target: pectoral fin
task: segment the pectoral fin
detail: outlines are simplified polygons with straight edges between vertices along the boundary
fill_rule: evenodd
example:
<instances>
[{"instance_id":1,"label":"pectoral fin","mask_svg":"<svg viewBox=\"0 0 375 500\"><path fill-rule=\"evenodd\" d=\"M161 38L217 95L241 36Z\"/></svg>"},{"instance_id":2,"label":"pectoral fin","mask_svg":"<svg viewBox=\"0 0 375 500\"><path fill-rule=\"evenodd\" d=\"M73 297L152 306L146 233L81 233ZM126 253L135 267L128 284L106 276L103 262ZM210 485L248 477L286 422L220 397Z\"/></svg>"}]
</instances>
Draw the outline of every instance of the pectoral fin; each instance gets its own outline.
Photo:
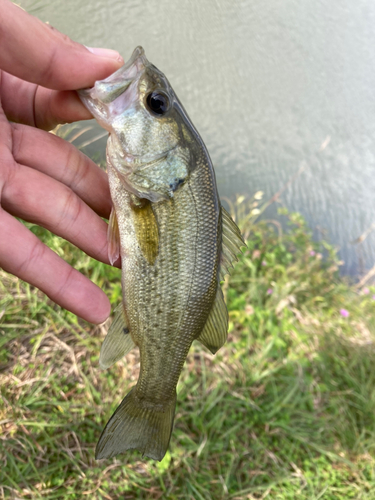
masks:
<instances>
[{"instance_id":1,"label":"pectoral fin","mask_svg":"<svg viewBox=\"0 0 375 500\"><path fill-rule=\"evenodd\" d=\"M114 319L103 342L100 354L99 363L102 369L106 369L116 362L128 353L135 345L130 334L123 308L122 302L115 310Z\"/></svg>"},{"instance_id":2,"label":"pectoral fin","mask_svg":"<svg viewBox=\"0 0 375 500\"><path fill-rule=\"evenodd\" d=\"M138 244L145 258L150 265L154 265L157 256L159 251L159 240L158 227L154 212L153 212L151 204L146 198L141 203L132 205L133 217L135 231Z\"/></svg>"},{"instance_id":3,"label":"pectoral fin","mask_svg":"<svg viewBox=\"0 0 375 500\"><path fill-rule=\"evenodd\" d=\"M238 227L225 209L221 206L222 214L222 247L220 267L220 279L222 280L226 274L229 274L230 269L233 268L233 263L238 260L237 256L241 251L241 247L246 247L245 243Z\"/></svg>"},{"instance_id":4,"label":"pectoral fin","mask_svg":"<svg viewBox=\"0 0 375 500\"><path fill-rule=\"evenodd\" d=\"M228 314L220 284L218 284L216 297L207 321L201 333L197 339L214 354L221 348L226 341L228 329Z\"/></svg>"},{"instance_id":5,"label":"pectoral fin","mask_svg":"<svg viewBox=\"0 0 375 500\"><path fill-rule=\"evenodd\" d=\"M112 208L110 216L107 233L108 247L108 255L111 265L113 265L115 261L119 258L120 252L120 237L117 219L115 211L113 207Z\"/></svg>"}]
</instances>

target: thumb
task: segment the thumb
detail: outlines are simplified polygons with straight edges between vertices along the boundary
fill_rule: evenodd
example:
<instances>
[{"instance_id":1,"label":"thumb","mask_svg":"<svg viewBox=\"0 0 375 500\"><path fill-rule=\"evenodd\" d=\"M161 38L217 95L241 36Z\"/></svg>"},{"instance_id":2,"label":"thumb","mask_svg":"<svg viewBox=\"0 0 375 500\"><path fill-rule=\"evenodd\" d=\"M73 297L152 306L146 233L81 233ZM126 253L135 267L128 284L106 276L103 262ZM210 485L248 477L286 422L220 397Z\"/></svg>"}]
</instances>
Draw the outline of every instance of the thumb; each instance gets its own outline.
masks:
<instances>
[{"instance_id":1,"label":"thumb","mask_svg":"<svg viewBox=\"0 0 375 500\"><path fill-rule=\"evenodd\" d=\"M12 74L24 80L55 90L73 90L92 86L96 80L103 79L118 69L124 62L118 53L109 49L89 49L80 44L75 42L55 29L29 14L8 0L0 0L0 37L1 41L0 56L0 69Z\"/></svg>"}]
</instances>

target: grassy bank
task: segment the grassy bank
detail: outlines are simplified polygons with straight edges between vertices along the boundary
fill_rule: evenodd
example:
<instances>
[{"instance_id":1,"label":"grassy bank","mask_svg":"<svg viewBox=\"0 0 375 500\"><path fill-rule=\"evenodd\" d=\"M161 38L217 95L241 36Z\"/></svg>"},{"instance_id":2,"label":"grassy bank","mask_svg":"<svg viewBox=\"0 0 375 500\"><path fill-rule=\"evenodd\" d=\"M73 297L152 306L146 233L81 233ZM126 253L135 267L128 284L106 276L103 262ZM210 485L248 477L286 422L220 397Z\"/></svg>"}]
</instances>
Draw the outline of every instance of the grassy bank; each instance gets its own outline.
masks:
<instances>
[{"instance_id":1,"label":"grassy bank","mask_svg":"<svg viewBox=\"0 0 375 500\"><path fill-rule=\"evenodd\" d=\"M0 382L2 399L0 405L0 498L45 499L229 499L326 500L375 499L375 328L375 289L364 288L360 293L338 278L338 261L334 250L326 243L313 243L302 218L297 214L284 214L288 232L275 222L253 223L257 213L247 207L239 213L248 241L248 248L224 286L230 317L230 331L227 344L214 357L196 341L188 357L178 388L177 414L169 451L161 463L144 459L136 451L102 463L94 461L94 448L103 426L127 391L136 382L139 365L136 350L106 372L98 368L100 346L108 326L92 327L59 308L30 286L0 271ZM114 305L120 301L120 273L85 256L71 245L34 226L33 231L56 251L105 289Z\"/></svg>"}]
</instances>

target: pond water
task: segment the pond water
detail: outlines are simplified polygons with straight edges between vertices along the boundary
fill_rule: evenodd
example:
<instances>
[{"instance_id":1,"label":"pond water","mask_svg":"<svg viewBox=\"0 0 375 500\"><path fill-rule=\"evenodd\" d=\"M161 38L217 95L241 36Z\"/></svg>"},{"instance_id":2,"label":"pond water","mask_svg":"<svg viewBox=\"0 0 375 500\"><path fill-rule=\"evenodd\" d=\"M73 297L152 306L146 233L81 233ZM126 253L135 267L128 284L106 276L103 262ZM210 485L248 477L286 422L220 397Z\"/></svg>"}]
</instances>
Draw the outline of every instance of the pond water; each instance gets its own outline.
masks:
<instances>
[{"instance_id":1,"label":"pond water","mask_svg":"<svg viewBox=\"0 0 375 500\"><path fill-rule=\"evenodd\" d=\"M268 0L264 1L196 0L178 2L140 0L20 0L21 7L87 46L115 48L127 59L138 44L143 46L149 59L166 74L204 140L214 162L220 194L234 199L236 193L249 196L261 189L269 199L300 169L300 174L283 192L281 200L289 209L301 211L318 239L322 234L339 247L344 264L343 271L354 276L363 273L375 263L375 232L371 232L359 246L352 243L375 223L375 3L370 0L344 0L337 2L326 0ZM105 138L96 143L96 148L105 149ZM269 215L276 209L271 207Z\"/></svg>"}]
</instances>

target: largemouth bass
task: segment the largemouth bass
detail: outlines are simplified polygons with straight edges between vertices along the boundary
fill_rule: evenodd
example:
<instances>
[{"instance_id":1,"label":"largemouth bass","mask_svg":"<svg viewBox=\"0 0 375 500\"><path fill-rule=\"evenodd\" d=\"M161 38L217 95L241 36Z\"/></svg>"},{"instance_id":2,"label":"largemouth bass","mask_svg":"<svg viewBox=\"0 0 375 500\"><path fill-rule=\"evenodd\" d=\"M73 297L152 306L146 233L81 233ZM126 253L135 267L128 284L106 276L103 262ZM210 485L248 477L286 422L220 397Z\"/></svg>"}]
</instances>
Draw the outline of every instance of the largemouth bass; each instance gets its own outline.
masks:
<instances>
[{"instance_id":1,"label":"largemouth bass","mask_svg":"<svg viewBox=\"0 0 375 500\"><path fill-rule=\"evenodd\" d=\"M109 256L112 263L121 255L123 299L101 348L100 365L106 369L137 345L140 352L140 374L136 386L129 392L106 425L96 448L96 459L109 458L134 447L150 458L162 460L170 442L176 403L176 386L192 342L197 338L214 354L227 339L228 314L219 282L228 271L244 243L238 228L220 204L213 167L207 149L165 76L146 59L143 49L139 46L125 65L105 80L96 82L93 88L79 92L81 99L97 120L110 133L107 145L107 167L113 207L109 223Z\"/></svg>"}]
</instances>

